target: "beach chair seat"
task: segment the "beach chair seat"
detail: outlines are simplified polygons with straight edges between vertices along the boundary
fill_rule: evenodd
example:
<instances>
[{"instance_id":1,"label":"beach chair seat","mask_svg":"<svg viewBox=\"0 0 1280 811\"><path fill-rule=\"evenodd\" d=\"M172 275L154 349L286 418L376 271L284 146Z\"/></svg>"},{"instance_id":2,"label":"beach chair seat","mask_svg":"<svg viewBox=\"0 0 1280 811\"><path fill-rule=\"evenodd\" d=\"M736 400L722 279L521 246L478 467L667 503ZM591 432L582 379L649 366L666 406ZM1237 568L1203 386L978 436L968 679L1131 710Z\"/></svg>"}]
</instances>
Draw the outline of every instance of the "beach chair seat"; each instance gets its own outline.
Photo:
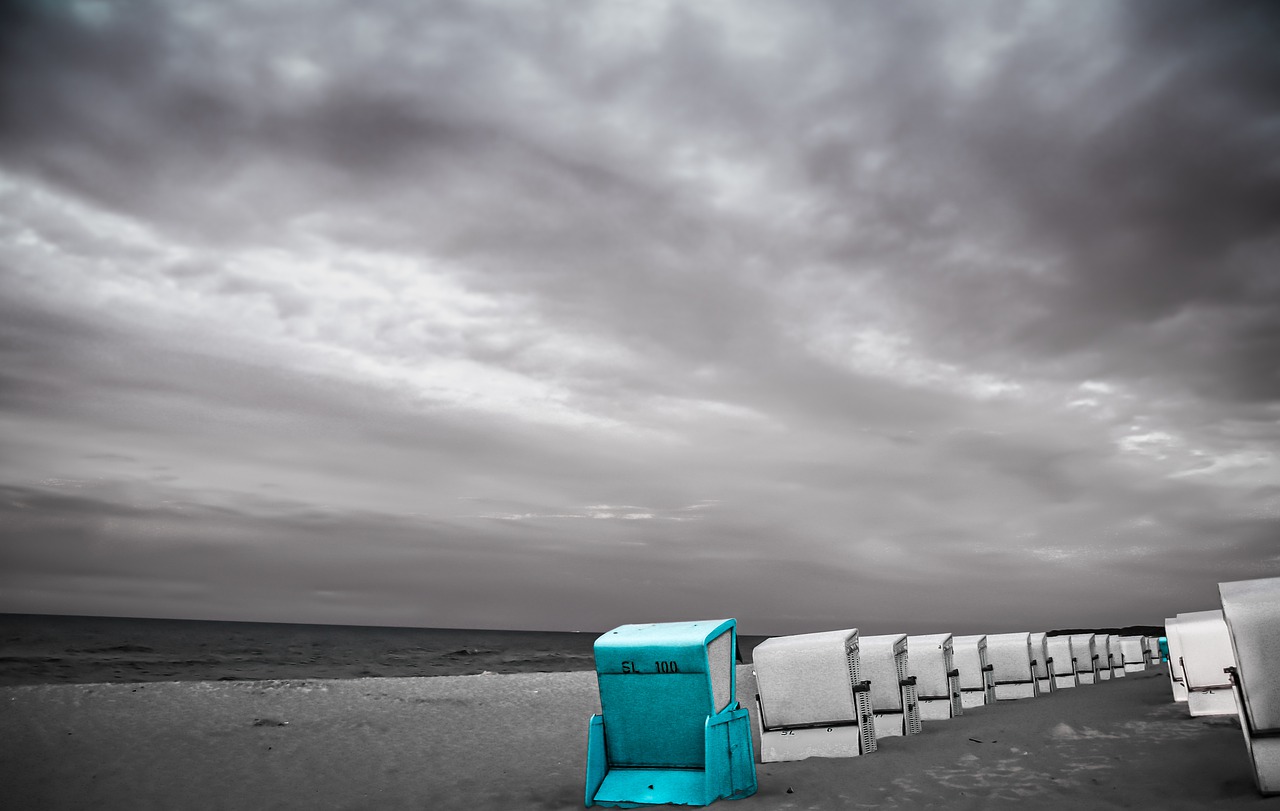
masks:
<instances>
[{"instance_id":1,"label":"beach chair seat","mask_svg":"<svg viewBox=\"0 0 1280 811\"><path fill-rule=\"evenodd\" d=\"M908 638L904 633L859 637L859 655L863 675L871 682L870 694L876 738L919 734L922 729L916 688L917 678L910 675Z\"/></svg>"},{"instance_id":2,"label":"beach chair seat","mask_svg":"<svg viewBox=\"0 0 1280 811\"><path fill-rule=\"evenodd\" d=\"M1236 663L1230 670L1240 720L1257 787L1265 795L1280 794L1280 577L1218 584L1224 616L1229 631Z\"/></svg>"},{"instance_id":3,"label":"beach chair seat","mask_svg":"<svg viewBox=\"0 0 1280 811\"><path fill-rule=\"evenodd\" d=\"M952 634L908 635L909 666L916 679L917 699L922 721L947 720L963 714L959 675L954 663L953 638Z\"/></svg>"},{"instance_id":4,"label":"beach chair seat","mask_svg":"<svg viewBox=\"0 0 1280 811\"><path fill-rule=\"evenodd\" d=\"M589 727L585 800L587 806L630 807L670 804L704 806L718 799L739 799L756 793L757 785L749 714L736 701L736 619L708 621L625 625L604 634L595 641L595 660L602 713L592 716Z\"/></svg>"},{"instance_id":5,"label":"beach chair seat","mask_svg":"<svg viewBox=\"0 0 1280 811\"><path fill-rule=\"evenodd\" d=\"M762 762L794 761L814 757L851 757L873 753L877 746L870 694L870 682L862 678L857 629L841 630L770 638L755 648L752 656L758 691Z\"/></svg>"}]
</instances>

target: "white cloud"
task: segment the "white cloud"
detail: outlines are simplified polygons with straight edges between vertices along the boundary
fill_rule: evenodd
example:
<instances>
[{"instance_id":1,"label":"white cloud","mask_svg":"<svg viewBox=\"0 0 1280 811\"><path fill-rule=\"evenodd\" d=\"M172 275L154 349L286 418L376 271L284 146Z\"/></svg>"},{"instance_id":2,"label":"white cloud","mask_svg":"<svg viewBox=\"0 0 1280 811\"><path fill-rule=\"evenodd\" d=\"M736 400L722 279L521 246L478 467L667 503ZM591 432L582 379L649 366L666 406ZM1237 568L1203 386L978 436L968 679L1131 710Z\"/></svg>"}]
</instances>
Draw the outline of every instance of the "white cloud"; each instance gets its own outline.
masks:
<instances>
[{"instance_id":1,"label":"white cloud","mask_svg":"<svg viewBox=\"0 0 1280 811\"><path fill-rule=\"evenodd\" d=\"M1079 388L1083 391L1095 394L1111 394L1115 392L1114 386L1108 383L1097 381L1086 381L1080 384Z\"/></svg>"},{"instance_id":2,"label":"white cloud","mask_svg":"<svg viewBox=\"0 0 1280 811\"><path fill-rule=\"evenodd\" d=\"M809 330L806 343L815 354L857 373L881 378L906 385L955 393L977 400L1017 397L1024 392L1023 384L1008 377L966 370L955 364L935 359L923 352L906 333L874 327L850 328L829 323L825 326Z\"/></svg>"}]
</instances>

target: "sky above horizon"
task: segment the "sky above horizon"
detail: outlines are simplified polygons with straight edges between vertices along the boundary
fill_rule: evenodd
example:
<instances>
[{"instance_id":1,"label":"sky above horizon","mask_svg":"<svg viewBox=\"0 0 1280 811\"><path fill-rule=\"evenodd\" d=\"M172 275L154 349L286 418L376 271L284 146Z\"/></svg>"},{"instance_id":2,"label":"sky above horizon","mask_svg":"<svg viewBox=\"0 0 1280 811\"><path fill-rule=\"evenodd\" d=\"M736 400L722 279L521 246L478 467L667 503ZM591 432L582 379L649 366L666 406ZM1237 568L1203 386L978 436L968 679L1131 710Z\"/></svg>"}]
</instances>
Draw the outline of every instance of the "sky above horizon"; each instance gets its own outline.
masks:
<instances>
[{"instance_id":1,"label":"sky above horizon","mask_svg":"<svg viewBox=\"0 0 1280 811\"><path fill-rule=\"evenodd\" d=\"M0 11L0 611L450 627L604 630L621 623L737 616L744 633L771 634L851 627L870 632L984 632L1140 624L1218 605L1217 582L1280 575L1280 13L1266 2L793 2L94 2L6 3Z\"/></svg>"}]
</instances>

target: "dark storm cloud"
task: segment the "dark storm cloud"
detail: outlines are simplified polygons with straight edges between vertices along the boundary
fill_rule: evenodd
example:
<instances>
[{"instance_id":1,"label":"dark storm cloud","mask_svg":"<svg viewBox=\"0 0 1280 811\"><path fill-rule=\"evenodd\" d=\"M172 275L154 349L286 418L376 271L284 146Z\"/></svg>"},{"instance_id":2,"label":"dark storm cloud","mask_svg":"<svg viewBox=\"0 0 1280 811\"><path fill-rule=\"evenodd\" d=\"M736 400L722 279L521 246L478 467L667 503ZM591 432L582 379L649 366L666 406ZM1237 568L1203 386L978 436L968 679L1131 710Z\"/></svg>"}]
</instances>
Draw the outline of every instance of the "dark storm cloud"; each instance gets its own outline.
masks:
<instances>
[{"instance_id":1,"label":"dark storm cloud","mask_svg":"<svg viewBox=\"0 0 1280 811\"><path fill-rule=\"evenodd\" d=\"M139 583L181 583L194 604L277 617L412 621L465 624L576 627L582 615L625 622L644 612L738 614L770 632L839 621L852 583L859 613L927 632L937 616L1000 623L1005 604L1036 604L1027 621L1056 624L1055 597L1095 612L1142 611L1158 622L1168 594L1280 566L1262 542L1276 515L1279 332L1275 14L1264 4L967 4L962 13L921 4L563 6L77 3L8 3L0 21L0 451L26 529L8 542L32 599L47 607L85 587L81 610L122 605ZM32 539L49 536L88 554L60 587L58 557ZM386 606L381 591L412 602L415 582L440 585L419 618ZM1120 576L1161 575L1130 600ZM118 560L91 551L119 544L130 552Z\"/></svg>"},{"instance_id":2,"label":"dark storm cloud","mask_svg":"<svg viewBox=\"0 0 1280 811\"><path fill-rule=\"evenodd\" d=\"M1271 4L1125 4L1116 44L1091 55L1056 43L1055 31L1045 29L1012 47L991 80L962 105L951 101L952 114L933 137L956 137L964 147L960 157L982 168L988 192L1021 218L1028 239L1052 252L1056 269L1045 275L1000 280L1014 285L1016 312L1007 312L1007 299L981 284L970 290L970 303L987 301L996 329L967 336L966 348L1039 352L1049 360L1086 356L1074 369L1086 375L1152 376L1210 399L1273 401L1280 397L1280 347L1274 325L1280 322L1280 291L1275 270L1280 248L1280 169L1274 161L1278 140L1273 114L1280 99L1280 18Z\"/></svg>"}]
</instances>

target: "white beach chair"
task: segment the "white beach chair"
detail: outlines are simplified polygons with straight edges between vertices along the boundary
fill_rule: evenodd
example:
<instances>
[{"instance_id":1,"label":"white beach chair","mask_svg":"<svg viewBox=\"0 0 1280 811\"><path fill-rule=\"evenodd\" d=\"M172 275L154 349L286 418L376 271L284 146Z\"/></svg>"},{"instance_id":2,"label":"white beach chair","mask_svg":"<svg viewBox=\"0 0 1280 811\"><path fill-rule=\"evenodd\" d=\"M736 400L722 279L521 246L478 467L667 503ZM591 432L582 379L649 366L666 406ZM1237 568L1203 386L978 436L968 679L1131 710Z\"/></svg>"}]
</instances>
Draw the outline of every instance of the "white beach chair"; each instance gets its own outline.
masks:
<instances>
[{"instance_id":1,"label":"white beach chair","mask_svg":"<svg viewBox=\"0 0 1280 811\"><path fill-rule=\"evenodd\" d=\"M953 639L951 634L913 635L908 637L909 665L911 672L917 679L917 695L922 721L945 720L963 714L958 671L955 669L953 657Z\"/></svg>"},{"instance_id":2,"label":"white beach chair","mask_svg":"<svg viewBox=\"0 0 1280 811\"><path fill-rule=\"evenodd\" d=\"M1231 673L1242 728L1258 788L1264 795L1280 794L1280 677L1280 586L1280 578L1219 583L1224 615L1230 634L1236 664Z\"/></svg>"},{"instance_id":3,"label":"white beach chair","mask_svg":"<svg viewBox=\"0 0 1280 811\"><path fill-rule=\"evenodd\" d=\"M1124 670L1131 673L1145 670L1147 662L1147 649L1144 643L1144 637L1134 636L1121 636L1120 643Z\"/></svg>"},{"instance_id":4,"label":"white beach chair","mask_svg":"<svg viewBox=\"0 0 1280 811\"><path fill-rule=\"evenodd\" d=\"M1179 664L1182 650L1178 628L1179 622L1176 618L1166 618L1165 622L1167 643L1169 651L1169 674L1173 696L1175 702L1186 702L1188 698L1188 693L1181 668Z\"/></svg>"},{"instance_id":5,"label":"white beach chair","mask_svg":"<svg viewBox=\"0 0 1280 811\"><path fill-rule=\"evenodd\" d=\"M1114 679L1124 677L1126 673L1124 666L1124 656L1121 644L1121 637L1116 634L1107 634L1106 639L1107 657L1109 661L1110 677Z\"/></svg>"},{"instance_id":6,"label":"white beach chair","mask_svg":"<svg viewBox=\"0 0 1280 811\"><path fill-rule=\"evenodd\" d=\"M1082 685L1093 684L1099 680L1099 654L1095 634L1072 634L1070 638L1071 655L1074 662L1078 683Z\"/></svg>"},{"instance_id":7,"label":"white beach chair","mask_svg":"<svg viewBox=\"0 0 1280 811\"><path fill-rule=\"evenodd\" d=\"M1179 662L1188 696L1188 710L1191 716L1234 715L1238 712L1234 693L1226 671L1236 665L1230 634L1221 609L1200 612L1182 613L1177 615L1179 640L1181 647Z\"/></svg>"},{"instance_id":8,"label":"white beach chair","mask_svg":"<svg viewBox=\"0 0 1280 811\"><path fill-rule=\"evenodd\" d=\"M1070 636L1066 635L1046 636L1046 649L1051 665L1055 689L1077 687L1079 683L1070 642Z\"/></svg>"},{"instance_id":9,"label":"white beach chair","mask_svg":"<svg viewBox=\"0 0 1280 811\"><path fill-rule=\"evenodd\" d=\"M870 695L877 740L885 737L918 734L922 728L916 688L916 678L909 675L909 649L905 633L859 637L859 656L863 674L871 683Z\"/></svg>"},{"instance_id":10,"label":"white beach chair","mask_svg":"<svg viewBox=\"0 0 1280 811\"><path fill-rule=\"evenodd\" d=\"M962 707L973 708L995 703L992 669L988 657L986 635L968 635L953 638L954 665L959 671Z\"/></svg>"},{"instance_id":11,"label":"white beach chair","mask_svg":"<svg viewBox=\"0 0 1280 811\"><path fill-rule=\"evenodd\" d=\"M1006 633L987 636L987 654L994 682L994 696L996 700L1010 700L1036 697L1040 693L1035 669L1038 658L1032 646L1030 633Z\"/></svg>"},{"instance_id":12,"label":"white beach chair","mask_svg":"<svg viewBox=\"0 0 1280 811\"><path fill-rule=\"evenodd\" d=\"M761 762L802 760L811 757L850 757L868 754L877 749L869 683L861 674L858 633L856 629L843 630L770 638L756 647L752 656L757 681L761 738Z\"/></svg>"},{"instance_id":13,"label":"white beach chair","mask_svg":"<svg viewBox=\"0 0 1280 811\"><path fill-rule=\"evenodd\" d=\"M1053 664L1047 642L1048 638L1045 632L1034 632L1029 634L1031 653L1035 659L1033 667L1037 683L1038 694L1046 694L1052 692L1056 687L1053 675Z\"/></svg>"},{"instance_id":14,"label":"white beach chair","mask_svg":"<svg viewBox=\"0 0 1280 811\"><path fill-rule=\"evenodd\" d=\"M1147 665L1158 665L1162 663L1163 659L1160 649L1158 636L1145 636L1144 641Z\"/></svg>"}]
</instances>

